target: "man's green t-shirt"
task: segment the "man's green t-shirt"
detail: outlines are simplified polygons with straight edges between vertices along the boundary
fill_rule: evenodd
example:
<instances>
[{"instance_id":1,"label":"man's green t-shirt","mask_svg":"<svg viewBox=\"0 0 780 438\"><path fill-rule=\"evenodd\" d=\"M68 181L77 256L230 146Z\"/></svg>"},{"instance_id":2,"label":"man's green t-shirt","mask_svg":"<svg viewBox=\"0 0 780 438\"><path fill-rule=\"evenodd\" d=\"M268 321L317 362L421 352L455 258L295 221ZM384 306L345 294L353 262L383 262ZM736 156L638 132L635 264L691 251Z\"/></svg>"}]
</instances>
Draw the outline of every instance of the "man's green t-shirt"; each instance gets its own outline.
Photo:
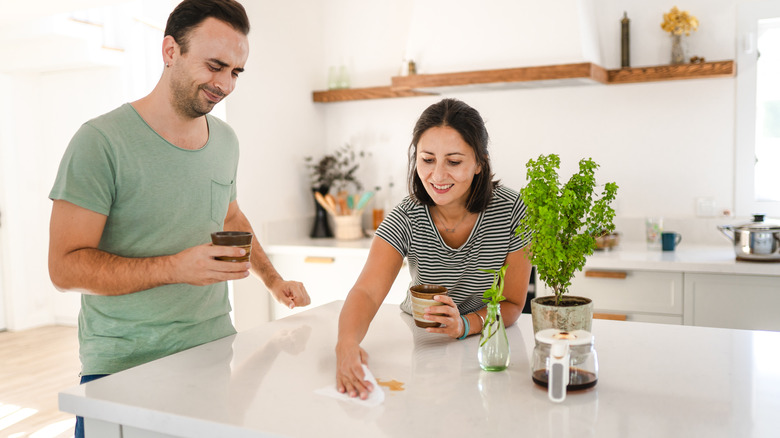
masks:
<instances>
[{"instance_id":1,"label":"man's green t-shirt","mask_svg":"<svg viewBox=\"0 0 780 438\"><path fill-rule=\"evenodd\" d=\"M63 157L55 183L49 197L54 200L64 200L108 217L98 248L111 254L132 258L171 255L190 247L209 242L211 233L222 229L229 203L236 199L236 175L239 152L237 136L228 125L215 117L207 116L209 139L206 145L197 150L182 149L168 142L149 127L129 103L85 123L73 137ZM167 285L121 296L82 295L79 322L80 355L83 375L113 373L233 334L235 330L230 319L227 283L221 282L206 286L179 284Z\"/></svg>"}]
</instances>

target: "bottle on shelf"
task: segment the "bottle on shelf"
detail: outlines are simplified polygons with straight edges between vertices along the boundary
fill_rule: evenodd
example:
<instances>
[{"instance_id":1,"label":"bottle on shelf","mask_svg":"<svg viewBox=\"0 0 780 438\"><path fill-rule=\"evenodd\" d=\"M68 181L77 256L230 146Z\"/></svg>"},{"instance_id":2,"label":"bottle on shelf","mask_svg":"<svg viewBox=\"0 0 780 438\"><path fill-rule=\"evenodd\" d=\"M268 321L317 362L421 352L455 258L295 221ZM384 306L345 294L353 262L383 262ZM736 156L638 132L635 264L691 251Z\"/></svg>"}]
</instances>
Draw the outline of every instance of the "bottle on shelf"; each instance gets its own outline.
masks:
<instances>
[{"instance_id":1,"label":"bottle on shelf","mask_svg":"<svg viewBox=\"0 0 780 438\"><path fill-rule=\"evenodd\" d=\"M385 197L381 191L381 186L376 186L373 199L372 216L372 227L375 231L377 229L384 218L385 213L384 208L384 199Z\"/></svg>"}]
</instances>

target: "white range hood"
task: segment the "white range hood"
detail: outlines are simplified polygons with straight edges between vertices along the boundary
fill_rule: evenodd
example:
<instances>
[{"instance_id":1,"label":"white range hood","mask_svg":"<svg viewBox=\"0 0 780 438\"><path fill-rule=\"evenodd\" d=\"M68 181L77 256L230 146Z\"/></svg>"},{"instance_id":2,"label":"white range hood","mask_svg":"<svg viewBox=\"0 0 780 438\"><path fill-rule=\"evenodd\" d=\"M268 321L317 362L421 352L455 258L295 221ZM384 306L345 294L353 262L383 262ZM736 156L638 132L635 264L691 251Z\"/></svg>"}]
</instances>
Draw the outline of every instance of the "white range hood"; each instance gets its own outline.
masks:
<instances>
[{"instance_id":1,"label":"white range hood","mask_svg":"<svg viewBox=\"0 0 780 438\"><path fill-rule=\"evenodd\" d=\"M417 0L413 3L406 47L406 58L415 60L420 67L417 73L439 73L473 70L476 64L482 69L495 69L566 64L591 63L602 65L594 9L593 0L557 0L551 1L489 0L478 2L471 0ZM482 50L471 42L475 39L502 50Z\"/></svg>"}]
</instances>

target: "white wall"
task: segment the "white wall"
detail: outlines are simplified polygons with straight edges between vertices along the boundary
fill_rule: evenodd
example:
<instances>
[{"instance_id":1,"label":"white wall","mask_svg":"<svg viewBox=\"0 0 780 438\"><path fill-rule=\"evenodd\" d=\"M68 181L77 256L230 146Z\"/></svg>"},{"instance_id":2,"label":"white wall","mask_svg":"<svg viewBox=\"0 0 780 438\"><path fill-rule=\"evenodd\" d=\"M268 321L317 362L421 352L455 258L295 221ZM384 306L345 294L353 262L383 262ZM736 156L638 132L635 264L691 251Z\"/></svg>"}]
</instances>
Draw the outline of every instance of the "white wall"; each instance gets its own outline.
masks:
<instances>
[{"instance_id":1,"label":"white wall","mask_svg":"<svg viewBox=\"0 0 780 438\"><path fill-rule=\"evenodd\" d=\"M721 206L731 206L733 194L733 79L657 83L626 86L597 86L451 95L479 109L491 135L491 149L494 172L508 187L521 188L525 180L525 161L542 153L559 153L570 172L581 157L591 156L602 166L598 175L602 181L617 181L621 188L616 206L619 215L634 217L653 215L690 217L694 215L694 199L698 196L710 196ZM328 110L328 144L338 144L345 139L374 152L377 162L392 162L403 178L405 154L414 122L423 109L440 98L426 97L359 103L351 102L332 105ZM685 95L691 101L670 104L668 95ZM377 174L380 182L384 180L384 171Z\"/></svg>"},{"instance_id":2,"label":"white wall","mask_svg":"<svg viewBox=\"0 0 780 438\"><path fill-rule=\"evenodd\" d=\"M241 141L241 153L238 175L238 203L252 224L262 243L267 240L266 223L287 223L293 226L308 227L306 219L312 208L312 197L303 167L304 156L320 154L324 149L324 128L321 109L311 103L312 79L322 64L323 45L318 35L325 31L319 19L325 2L292 0L283 2L259 1L243 2L252 22L249 37L250 54L245 72L240 75L236 89L226 102L227 120L235 130ZM235 302L240 303L235 310L236 325L240 329L254 324L243 321L255 319L256 314L268 314L268 295L261 282L254 277L233 283Z\"/></svg>"},{"instance_id":3,"label":"white wall","mask_svg":"<svg viewBox=\"0 0 780 438\"><path fill-rule=\"evenodd\" d=\"M581 157L591 156L602 166L598 174L601 181L616 181L620 186L617 208L618 223L632 228L627 233L635 236L645 216L664 216L680 228L695 223L696 197L712 198L718 210L734 210L734 131L735 79L727 78L603 86L564 87L509 91L476 92L447 95L464 100L482 112L492 138L492 154L496 175L509 186L519 189L524 184L526 160L542 153L560 153L564 162L564 173L572 171ZM346 142L373 152L376 163L393 163L392 168L363 174L383 182L387 173L405 176L405 155L414 122L426 106L439 100L442 96L323 104L327 122L327 144L330 149ZM603 67L620 68L620 19L626 10L631 21L631 57L633 66L667 64L670 52L671 40L660 28L663 13L673 6L669 2L630 0L596 0L594 4ZM700 55L711 61L735 58L735 13L737 0L693 0L682 6L700 19L700 29L689 38L689 56ZM429 33L447 35L459 32L449 24L463 22L474 12L455 1L444 22L423 17L394 17L400 20L371 21L374 33L409 27L404 21L426 22ZM523 47L512 43L513 53L490 40L491 31L484 39L479 28L461 27L471 38L454 38L464 54L484 52L480 57L497 63L500 56L516 60ZM358 29L350 35L338 35L337 43L346 57L360 59L369 51L376 53L396 53L395 41L381 41L367 49ZM381 69L394 74L398 60L388 56L365 69L366 77ZM528 29L520 26L505 30L503 38L528 40ZM704 242L730 244L711 226L711 233L697 234ZM437 66L426 66L423 58L417 66L422 71L445 71ZM354 29L345 21L328 23L330 28ZM352 71L353 82L368 86L360 79L363 71ZM370 17L352 15L349 22L365 23ZM555 14L550 14L544 26L557 26ZM468 70L486 69L485 63L473 63ZM326 31L326 46L337 45ZM536 46L545 46L544 37L534 41ZM507 7L508 13L519 13L517 7ZM465 59L452 60L467 68ZM352 7L352 3L345 0L342 5ZM539 56L533 49L528 56ZM516 17L524 23L528 17ZM549 33L538 32L550 39Z\"/></svg>"}]
</instances>

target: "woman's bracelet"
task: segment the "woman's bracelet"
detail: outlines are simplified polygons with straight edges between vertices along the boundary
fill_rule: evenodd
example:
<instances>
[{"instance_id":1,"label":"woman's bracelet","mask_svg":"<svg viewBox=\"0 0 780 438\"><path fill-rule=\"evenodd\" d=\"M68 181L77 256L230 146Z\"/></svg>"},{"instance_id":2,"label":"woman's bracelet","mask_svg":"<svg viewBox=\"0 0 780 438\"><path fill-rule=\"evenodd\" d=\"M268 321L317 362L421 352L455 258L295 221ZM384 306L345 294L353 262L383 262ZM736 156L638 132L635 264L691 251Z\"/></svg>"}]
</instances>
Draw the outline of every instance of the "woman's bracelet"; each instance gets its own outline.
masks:
<instances>
[{"instance_id":1,"label":"woman's bracelet","mask_svg":"<svg viewBox=\"0 0 780 438\"><path fill-rule=\"evenodd\" d=\"M460 315L464 325L464 332L462 336L456 339L461 340L462 340L466 338L469 334L470 328L468 320L464 315Z\"/></svg>"},{"instance_id":2,"label":"woman's bracelet","mask_svg":"<svg viewBox=\"0 0 780 438\"><path fill-rule=\"evenodd\" d=\"M481 322L480 328L480 332L484 326L485 322L484 317L483 317L476 311L472 313L476 314L479 318Z\"/></svg>"}]
</instances>

